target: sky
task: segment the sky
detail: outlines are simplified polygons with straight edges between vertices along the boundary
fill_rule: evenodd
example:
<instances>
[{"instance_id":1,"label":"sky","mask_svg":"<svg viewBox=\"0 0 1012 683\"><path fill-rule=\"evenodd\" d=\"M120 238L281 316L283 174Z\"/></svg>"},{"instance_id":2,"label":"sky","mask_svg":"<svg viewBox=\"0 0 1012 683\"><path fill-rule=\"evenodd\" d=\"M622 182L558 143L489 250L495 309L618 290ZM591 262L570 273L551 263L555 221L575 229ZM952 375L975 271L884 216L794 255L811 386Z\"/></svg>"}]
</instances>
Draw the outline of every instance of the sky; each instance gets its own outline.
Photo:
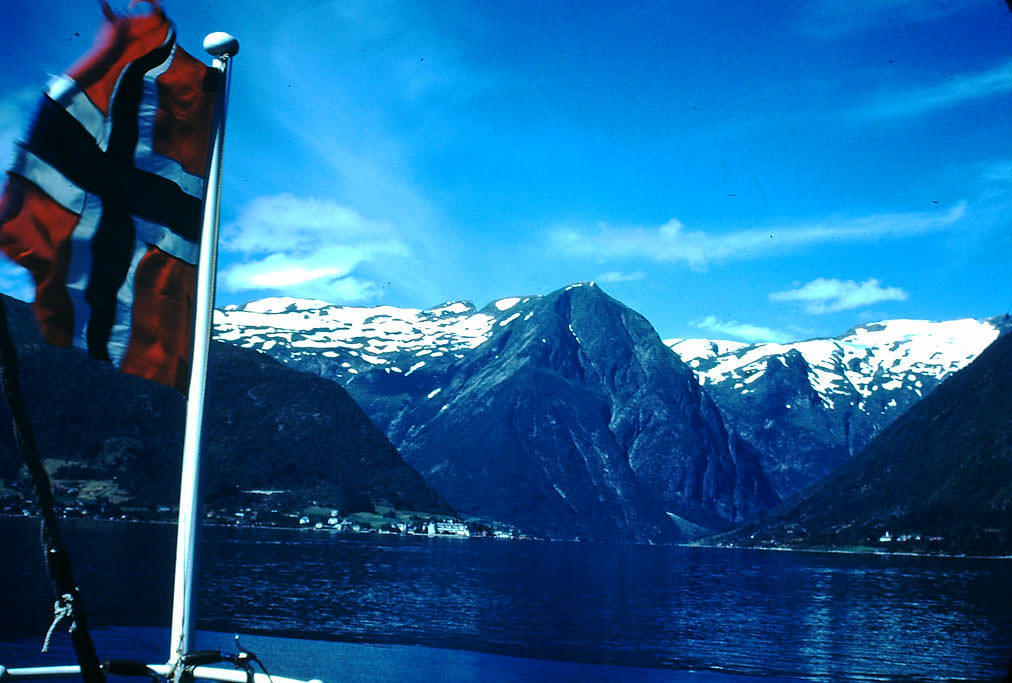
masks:
<instances>
[{"instance_id":1,"label":"sky","mask_svg":"<svg viewBox=\"0 0 1012 683\"><path fill-rule=\"evenodd\" d=\"M308 297L338 304L426 307L466 299L481 307L499 298L552 292L573 282L590 281L648 318L663 338L698 337L780 342L841 334L855 325L889 318L945 319L1002 315L1012 308L1012 18L1004 0L832 0L695 2L300 0L249 2L162 0L186 50L204 59L203 35L228 30L242 45L234 61L225 151L217 305L238 304L268 296ZM0 25L0 153L8 158L50 76L61 73L89 48L101 22L97 0L5 0ZM0 266L0 290L31 297L19 268Z\"/></svg>"}]
</instances>

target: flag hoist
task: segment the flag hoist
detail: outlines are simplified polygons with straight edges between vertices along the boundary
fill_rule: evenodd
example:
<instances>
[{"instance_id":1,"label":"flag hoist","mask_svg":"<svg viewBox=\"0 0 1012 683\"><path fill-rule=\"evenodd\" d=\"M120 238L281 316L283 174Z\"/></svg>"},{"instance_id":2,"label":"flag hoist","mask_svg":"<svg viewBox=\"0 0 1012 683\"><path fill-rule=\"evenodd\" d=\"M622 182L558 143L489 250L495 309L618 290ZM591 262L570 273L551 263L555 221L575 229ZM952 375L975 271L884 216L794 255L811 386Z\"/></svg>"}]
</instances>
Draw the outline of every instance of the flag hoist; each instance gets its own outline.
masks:
<instances>
[{"instance_id":1,"label":"flag hoist","mask_svg":"<svg viewBox=\"0 0 1012 683\"><path fill-rule=\"evenodd\" d=\"M211 33L203 44L214 59L210 68L177 46L175 32L157 0L134 0L130 14L116 14L102 1L106 21L95 46L78 64L49 83L25 140L19 143L0 205L0 250L31 273L36 285L34 312L44 339L55 346L76 346L124 371L188 391L169 654L167 664L116 662L101 664L86 631L83 612L52 508L52 493L19 391L14 347L3 320L0 326L0 356L5 394L10 405L18 444L34 478L42 511L47 560L57 600L57 624L68 619L79 666L0 669L0 678L27 679L80 676L90 683L102 683L106 672L182 679L249 680L280 683L293 680L252 672L251 662L260 663L252 653L194 653L200 460L207 363L212 330L222 161L231 60L238 51L238 40L225 33ZM209 664L227 662L244 671L213 668Z\"/></svg>"}]
</instances>

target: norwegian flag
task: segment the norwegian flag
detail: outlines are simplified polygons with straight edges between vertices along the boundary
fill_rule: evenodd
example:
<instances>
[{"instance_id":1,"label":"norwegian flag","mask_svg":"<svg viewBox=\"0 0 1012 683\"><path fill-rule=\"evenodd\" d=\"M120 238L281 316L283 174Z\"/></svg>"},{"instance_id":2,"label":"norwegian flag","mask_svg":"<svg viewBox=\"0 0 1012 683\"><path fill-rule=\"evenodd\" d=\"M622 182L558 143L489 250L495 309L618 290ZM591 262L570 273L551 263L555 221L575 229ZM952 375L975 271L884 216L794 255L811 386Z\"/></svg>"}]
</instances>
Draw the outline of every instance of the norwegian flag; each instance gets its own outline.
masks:
<instances>
[{"instance_id":1,"label":"norwegian flag","mask_svg":"<svg viewBox=\"0 0 1012 683\"><path fill-rule=\"evenodd\" d=\"M192 344L196 274L206 169L217 73L176 46L174 29L156 0L148 0L149 12L119 16L102 3L106 21L96 46L74 67L49 83L26 140L19 145L0 206L0 250L30 271L36 283L34 310L46 342L61 346L77 346L127 372L185 390L189 377Z\"/></svg>"}]
</instances>

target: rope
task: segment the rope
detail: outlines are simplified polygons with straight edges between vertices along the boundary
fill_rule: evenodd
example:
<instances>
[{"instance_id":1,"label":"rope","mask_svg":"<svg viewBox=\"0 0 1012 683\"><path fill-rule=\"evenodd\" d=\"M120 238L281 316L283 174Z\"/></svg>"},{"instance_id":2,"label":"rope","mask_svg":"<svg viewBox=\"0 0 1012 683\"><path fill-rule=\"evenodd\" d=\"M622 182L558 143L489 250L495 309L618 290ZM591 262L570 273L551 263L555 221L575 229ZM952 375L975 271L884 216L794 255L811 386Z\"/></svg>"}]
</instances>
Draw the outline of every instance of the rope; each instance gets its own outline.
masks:
<instances>
[{"instance_id":1,"label":"rope","mask_svg":"<svg viewBox=\"0 0 1012 683\"><path fill-rule=\"evenodd\" d=\"M72 620L69 630L72 632L76 629L76 624L73 620L74 611L73 604L74 596L68 593L62 595L54 604L54 619L46 634L41 652L46 653L49 647L52 635L57 627L64 619L69 618Z\"/></svg>"},{"instance_id":2,"label":"rope","mask_svg":"<svg viewBox=\"0 0 1012 683\"><path fill-rule=\"evenodd\" d=\"M71 622L70 635L81 670L82 679L87 683L105 683L105 677L87 627L80 601L80 595L73 578L69 557L58 526L53 492L49 477L37 449L29 416L20 387L16 349L9 330L4 298L0 296L0 382L13 422L15 441L33 481L42 520L42 536L45 562L56 597L56 617L46 638L46 646L56 626L69 615ZM64 609L69 613L65 616L60 616Z\"/></svg>"}]
</instances>

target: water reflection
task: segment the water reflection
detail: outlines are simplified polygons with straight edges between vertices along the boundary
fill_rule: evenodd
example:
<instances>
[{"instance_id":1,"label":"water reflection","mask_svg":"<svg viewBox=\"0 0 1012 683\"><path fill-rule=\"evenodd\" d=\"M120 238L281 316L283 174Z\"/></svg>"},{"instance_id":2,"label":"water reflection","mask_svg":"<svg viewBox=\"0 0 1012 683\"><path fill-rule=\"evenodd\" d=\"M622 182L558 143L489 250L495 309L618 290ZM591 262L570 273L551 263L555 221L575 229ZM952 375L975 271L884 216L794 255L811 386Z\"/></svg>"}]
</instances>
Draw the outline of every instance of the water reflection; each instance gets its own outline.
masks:
<instances>
[{"instance_id":1,"label":"water reflection","mask_svg":"<svg viewBox=\"0 0 1012 683\"><path fill-rule=\"evenodd\" d=\"M375 642L406 642L605 663L873 679L960 677L972 669L979 675L992 675L1004 667L1012 607L1002 587L1009 578L1009 562L620 546L462 541L455 539L382 539L339 536L322 543L297 544L265 558L256 543L247 544L238 557L245 566L261 565L266 573L286 577L284 590L293 599L277 601L264 592L264 602L246 615L266 629L316 632ZM236 576L218 564L207 569L215 594L249 587L251 576ZM232 621L240 611L224 604L215 618Z\"/></svg>"},{"instance_id":2,"label":"water reflection","mask_svg":"<svg viewBox=\"0 0 1012 683\"><path fill-rule=\"evenodd\" d=\"M934 680L995 677L1005 671L1012 639L1011 561L763 552L754 551L363 536L255 530L208 529L202 543L201 624L213 630L256 630L378 643L418 644L540 658L638 666L824 678ZM108 581L115 596L93 620L107 624L165 624L171 569L171 527L85 526L74 529L74 540L92 572ZM28 582L22 564L0 570L0 581ZM35 533L0 519L5 535ZM40 602L48 605L48 589L42 580ZM95 586L85 594L103 594L102 586Z\"/></svg>"}]
</instances>

